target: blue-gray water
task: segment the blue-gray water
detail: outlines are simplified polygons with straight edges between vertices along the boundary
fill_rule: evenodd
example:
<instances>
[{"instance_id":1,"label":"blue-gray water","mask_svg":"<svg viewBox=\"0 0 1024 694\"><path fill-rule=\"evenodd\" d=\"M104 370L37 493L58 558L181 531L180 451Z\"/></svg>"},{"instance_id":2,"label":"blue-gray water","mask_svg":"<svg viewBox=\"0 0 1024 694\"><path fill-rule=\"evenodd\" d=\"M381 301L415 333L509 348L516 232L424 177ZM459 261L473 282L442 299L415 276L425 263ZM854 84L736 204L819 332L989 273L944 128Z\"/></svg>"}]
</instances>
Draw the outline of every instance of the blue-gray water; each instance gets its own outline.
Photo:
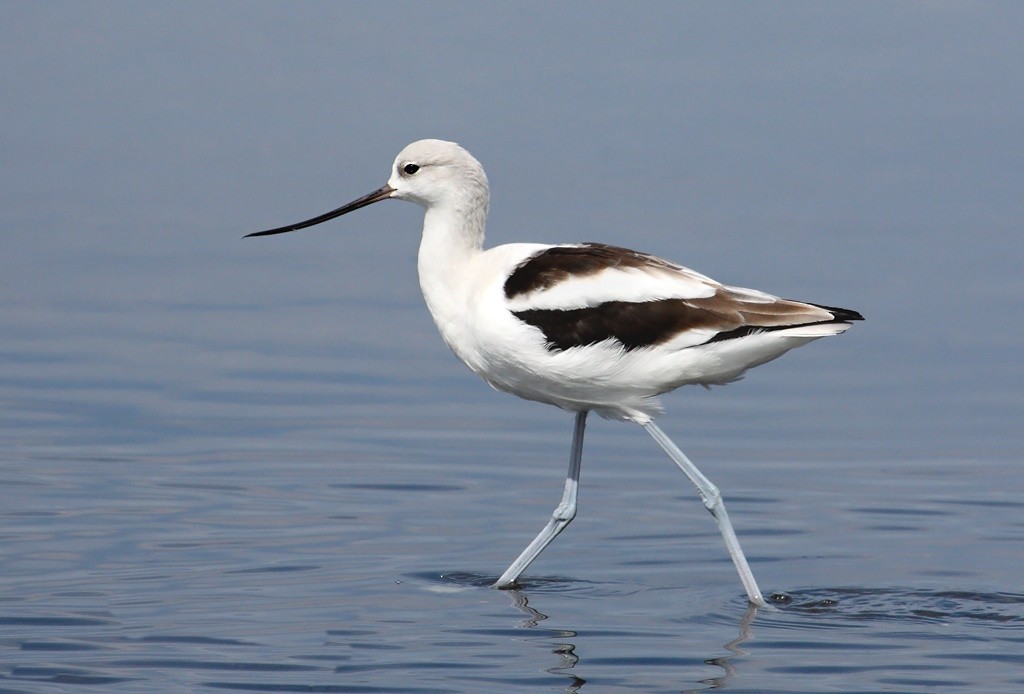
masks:
<instances>
[{"instance_id":1,"label":"blue-gray water","mask_svg":"<svg viewBox=\"0 0 1024 694\"><path fill-rule=\"evenodd\" d=\"M1015 692L1024 688L1024 432L1024 242L1024 44L1024 10L1012 3L558 5L106 4L7 4L0 15L0 532L0 692L163 691L460 692L502 691ZM543 525L562 493L572 416L490 391L447 353L421 303L414 268L421 212L411 204L385 203L299 235L241 241L241 234L315 215L382 185L399 148L425 135L460 140L484 162L493 187L490 242L602 240L659 253L727 282L862 311L868 319L843 336L811 344L725 388L684 390L667 397L662 426L722 489L745 551L772 605L752 614L713 524L685 480L640 428L595 420L587 431L579 517L527 572L521 593L487 587Z\"/></svg>"}]
</instances>

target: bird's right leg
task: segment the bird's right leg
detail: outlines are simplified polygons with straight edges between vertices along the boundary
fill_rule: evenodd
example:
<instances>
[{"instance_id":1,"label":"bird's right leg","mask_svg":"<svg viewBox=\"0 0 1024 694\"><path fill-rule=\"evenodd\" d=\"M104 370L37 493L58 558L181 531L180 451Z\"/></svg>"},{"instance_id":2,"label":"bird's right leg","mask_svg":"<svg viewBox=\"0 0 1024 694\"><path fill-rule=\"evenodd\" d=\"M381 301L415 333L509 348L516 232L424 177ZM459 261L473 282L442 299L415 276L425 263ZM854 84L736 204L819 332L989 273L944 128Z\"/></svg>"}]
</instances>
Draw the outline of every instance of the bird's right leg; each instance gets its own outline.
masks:
<instances>
[{"instance_id":1,"label":"bird's right leg","mask_svg":"<svg viewBox=\"0 0 1024 694\"><path fill-rule=\"evenodd\" d=\"M513 585L517 579L551 541L568 526L575 516L577 508L577 496L582 455L582 450L587 410L576 414L570 463L563 497L547 525L495 583L495 588L507 588Z\"/></svg>"},{"instance_id":2,"label":"bird's right leg","mask_svg":"<svg viewBox=\"0 0 1024 694\"><path fill-rule=\"evenodd\" d=\"M652 421L642 425L693 484L696 488L704 505L716 520L730 556L733 561L748 597L749 602L756 606L764 606L766 603L756 582L741 548L725 508L719 489L705 476L658 426Z\"/></svg>"}]
</instances>

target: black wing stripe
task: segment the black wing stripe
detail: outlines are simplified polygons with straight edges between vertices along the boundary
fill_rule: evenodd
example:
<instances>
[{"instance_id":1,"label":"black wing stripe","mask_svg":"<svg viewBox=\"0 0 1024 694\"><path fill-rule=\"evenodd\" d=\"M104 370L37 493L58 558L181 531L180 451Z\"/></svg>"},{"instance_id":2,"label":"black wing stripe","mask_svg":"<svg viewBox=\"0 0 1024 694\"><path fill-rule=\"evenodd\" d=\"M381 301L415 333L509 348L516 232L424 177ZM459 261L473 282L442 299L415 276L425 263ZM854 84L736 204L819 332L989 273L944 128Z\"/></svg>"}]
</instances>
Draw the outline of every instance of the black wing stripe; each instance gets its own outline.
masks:
<instances>
[{"instance_id":1,"label":"black wing stripe","mask_svg":"<svg viewBox=\"0 0 1024 694\"><path fill-rule=\"evenodd\" d=\"M530 309L512 313L519 319L541 330L551 351L563 351L571 348L596 344L609 339L615 339L628 351L665 343L686 330L709 330L715 332L703 344L734 339L755 333L823 323L843 323L861 318L859 313L844 309L826 308L834 314L831 320L801 320L792 315L792 322L785 323L779 315L772 320L748 323L740 313L714 311L691 300L665 299L648 302L606 302L594 307L564 310L550 309ZM788 306L800 306L795 302L783 302Z\"/></svg>"},{"instance_id":2,"label":"black wing stripe","mask_svg":"<svg viewBox=\"0 0 1024 694\"><path fill-rule=\"evenodd\" d=\"M628 350L657 345L688 329L711 328L717 331L739 328L739 323L723 324L722 317L693 307L678 298L647 302L606 302L594 307L564 310L546 309L533 309L515 312L517 318L540 329L552 350L564 350L573 347L595 344L611 338L616 339Z\"/></svg>"},{"instance_id":3,"label":"black wing stripe","mask_svg":"<svg viewBox=\"0 0 1024 694\"><path fill-rule=\"evenodd\" d=\"M577 246L556 246L543 250L521 262L509 276L504 285L504 292L507 299L551 287L570 278L589 276L608 268L675 267L655 257L619 247L595 243L587 243Z\"/></svg>"}]
</instances>

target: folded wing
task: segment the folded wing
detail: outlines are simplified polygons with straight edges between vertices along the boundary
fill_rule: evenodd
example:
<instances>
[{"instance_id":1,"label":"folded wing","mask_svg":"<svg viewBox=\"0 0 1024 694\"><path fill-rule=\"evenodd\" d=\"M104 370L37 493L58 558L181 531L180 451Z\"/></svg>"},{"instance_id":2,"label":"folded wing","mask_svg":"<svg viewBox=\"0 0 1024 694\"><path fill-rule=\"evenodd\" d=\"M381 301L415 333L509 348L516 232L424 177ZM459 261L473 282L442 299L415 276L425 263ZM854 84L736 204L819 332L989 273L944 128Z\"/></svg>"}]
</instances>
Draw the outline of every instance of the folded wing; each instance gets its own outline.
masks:
<instances>
[{"instance_id":1,"label":"folded wing","mask_svg":"<svg viewBox=\"0 0 1024 694\"><path fill-rule=\"evenodd\" d=\"M541 330L551 351L560 351L614 340L625 350L659 347L678 349L737 339L756 333L785 330L792 336L816 337L841 333L851 321L863 319L856 311L782 299L759 291L725 286L703 275L661 259L619 247L590 243L547 248L522 261L505 281L504 290L509 310L520 320Z\"/></svg>"}]
</instances>

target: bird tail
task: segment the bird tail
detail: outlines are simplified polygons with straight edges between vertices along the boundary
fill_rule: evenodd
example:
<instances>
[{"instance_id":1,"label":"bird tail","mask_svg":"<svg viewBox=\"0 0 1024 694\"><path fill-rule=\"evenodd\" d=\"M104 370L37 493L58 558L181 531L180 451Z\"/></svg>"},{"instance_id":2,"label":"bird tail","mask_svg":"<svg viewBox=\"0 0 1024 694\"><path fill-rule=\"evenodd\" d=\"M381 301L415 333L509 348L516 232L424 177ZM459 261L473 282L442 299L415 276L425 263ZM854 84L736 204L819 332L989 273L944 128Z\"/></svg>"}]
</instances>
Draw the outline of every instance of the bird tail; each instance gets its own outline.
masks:
<instances>
[{"instance_id":1,"label":"bird tail","mask_svg":"<svg viewBox=\"0 0 1024 694\"><path fill-rule=\"evenodd\" d=\"M865 320L859 312L854 310L817 304L810 304L825 310L831 313L834 321L844 322L857 321Z\"/></svg>"}]
</instances>

